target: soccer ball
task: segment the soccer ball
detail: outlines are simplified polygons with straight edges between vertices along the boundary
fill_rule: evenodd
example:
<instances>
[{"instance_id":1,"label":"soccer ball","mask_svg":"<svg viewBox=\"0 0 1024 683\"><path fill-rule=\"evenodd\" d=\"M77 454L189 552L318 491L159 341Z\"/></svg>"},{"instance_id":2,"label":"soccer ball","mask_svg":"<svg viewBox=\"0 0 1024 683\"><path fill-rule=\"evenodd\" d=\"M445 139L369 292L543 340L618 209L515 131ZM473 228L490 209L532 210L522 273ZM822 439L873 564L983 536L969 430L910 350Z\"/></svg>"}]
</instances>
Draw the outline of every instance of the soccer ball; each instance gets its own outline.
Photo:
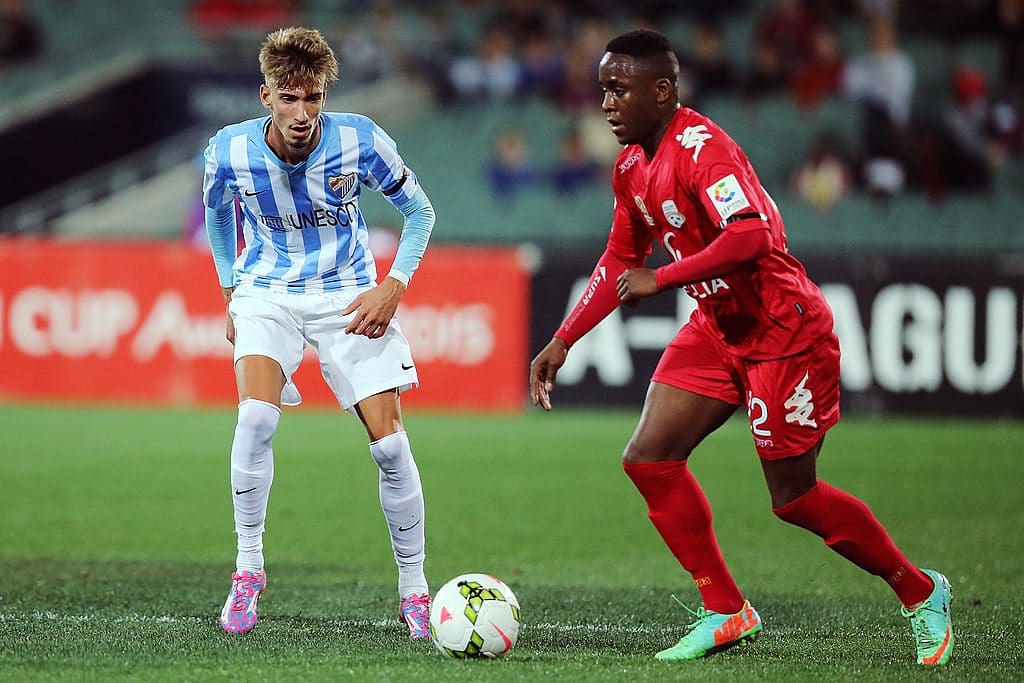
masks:
<instances>
[{"instance_id":1,"label":"soccer ball","mask_svg":"<svg viewBox=\"0 0 1024 683\"><path fill-rule=\"evenodd\" d=\"M512 649L517 640L520 623L520 610L518 601L507 584L492 576L478 572L456 576L439 589L432 600L429 621L430 636L435 645L442 653L457 659L485 657L490 658L500 657Z\"/></svg>"}]
</instances>

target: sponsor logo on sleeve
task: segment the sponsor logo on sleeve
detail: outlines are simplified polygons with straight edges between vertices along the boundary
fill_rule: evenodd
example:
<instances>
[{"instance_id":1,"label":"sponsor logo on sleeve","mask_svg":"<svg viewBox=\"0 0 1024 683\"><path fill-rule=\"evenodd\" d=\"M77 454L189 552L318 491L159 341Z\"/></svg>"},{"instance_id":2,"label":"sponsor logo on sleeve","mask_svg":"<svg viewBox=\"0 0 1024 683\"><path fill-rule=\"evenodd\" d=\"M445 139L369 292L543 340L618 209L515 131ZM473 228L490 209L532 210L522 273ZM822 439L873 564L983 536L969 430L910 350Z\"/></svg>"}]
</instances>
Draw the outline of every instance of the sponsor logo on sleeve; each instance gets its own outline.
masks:
<instances>
[{"instance_id":1,"label":"sponsor logo on sleeve","mask_svg":"<svg viewBox=\"0 0 1024 683\"><path fill-rule=\"evenodd\" d=\"M723 219L728 217L739 209L749 207L750 204L734 174L730 174L715 182L705 190L707 195L712 199L718 212Z\"/></svg>"}]
</instances>

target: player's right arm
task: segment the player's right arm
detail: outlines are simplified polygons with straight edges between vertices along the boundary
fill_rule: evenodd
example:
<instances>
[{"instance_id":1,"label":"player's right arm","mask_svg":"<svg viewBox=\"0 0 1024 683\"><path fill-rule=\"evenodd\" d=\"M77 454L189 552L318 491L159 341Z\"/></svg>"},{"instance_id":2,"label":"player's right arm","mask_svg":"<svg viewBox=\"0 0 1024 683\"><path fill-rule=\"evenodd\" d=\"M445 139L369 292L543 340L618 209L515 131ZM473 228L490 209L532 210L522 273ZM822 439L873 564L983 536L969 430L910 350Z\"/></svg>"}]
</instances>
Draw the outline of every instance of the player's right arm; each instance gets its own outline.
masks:
<instances>
[{"instance_id":1,"label":"player's right arm","mask_svg":"<svg viewBox=\"0 0 1024 683\"><path fill-rule=\"evenodd\" d=\"M233 195L225 180L218 158L216 136L204 151L205 165L203 191L203 198L205 207L205 222L215 266L226 308L230 302L234 286L233 263L237 254L236 231ZM226 315L226 337L230 343L234 343L234 327L230 315Z\"/></svg>"},{"instance_id":2,"label":"player's right arm","mask_svg":"<svg viewBox=\"0 0 1024 683\"><path fill-rule=\"evenodd\" d=\"M599 259L584 292L551 340L530 363L530 397L533 405L540 405L546 412L551 410L550 394L554 387L558 370L565 364L570 347L619 306L620 302L616 287L617 278L628 269L642 265L651 249L651 234L639 225L628 209L629 204L625 203L617 166L612 186L615 190L615 205L611 230L605 251Z\"/></svg>"}]
</instances>

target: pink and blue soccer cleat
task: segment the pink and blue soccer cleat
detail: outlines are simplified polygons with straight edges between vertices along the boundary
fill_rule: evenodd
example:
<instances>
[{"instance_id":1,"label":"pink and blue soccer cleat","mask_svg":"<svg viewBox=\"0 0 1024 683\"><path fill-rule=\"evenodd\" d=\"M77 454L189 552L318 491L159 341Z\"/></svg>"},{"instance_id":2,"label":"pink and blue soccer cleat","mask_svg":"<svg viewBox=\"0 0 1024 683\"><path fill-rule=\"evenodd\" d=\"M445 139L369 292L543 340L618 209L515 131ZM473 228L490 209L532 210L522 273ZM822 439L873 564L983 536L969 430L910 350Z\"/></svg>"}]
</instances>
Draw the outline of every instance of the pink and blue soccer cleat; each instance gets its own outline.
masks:
<instances>
[{"instance_id":1,"label":"pink and blue soccer cleat","mask_svg":"<svg viewBox=\"0 0 1024 683\"><path fill-rule=\"evenodd\" d=\"M219 620L221 628L228 633L241 635L252 631L258 622L257 607L258 600L266 586L266 573L262 571L258 572L243 571L232 574L232 586Z\"/></svg>"},{"instance_id":2,"label":"pink and blue soccer cleat","mask_svg":"<svg viewBox=\"0 0 1024 683\"><path fill-rule=\"evenodd\" d=\"M407 625L409 629L409 638L414 639L429 639L429 615L431 600L429 594L414 594L401 600L399 607L399 620Z\"/></svg>"}]
</instances>

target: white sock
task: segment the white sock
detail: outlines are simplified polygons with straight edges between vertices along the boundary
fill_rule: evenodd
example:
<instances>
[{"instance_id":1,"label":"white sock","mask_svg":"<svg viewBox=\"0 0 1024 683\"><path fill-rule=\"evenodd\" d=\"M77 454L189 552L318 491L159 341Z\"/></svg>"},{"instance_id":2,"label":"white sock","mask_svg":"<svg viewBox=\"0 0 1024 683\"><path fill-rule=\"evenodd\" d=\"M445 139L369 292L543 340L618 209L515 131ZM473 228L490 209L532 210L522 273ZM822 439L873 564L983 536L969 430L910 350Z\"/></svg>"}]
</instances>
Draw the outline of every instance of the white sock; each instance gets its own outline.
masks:
<instances>
[{"instance_id":1,"label":"white sock","mask_svg":"<svg viewBox=\"0 0 1024 683\"><path fill-rule=\"evenodd\" d=\"M422 488L418 470L410 446L406 432L400 431L373 442L369 446L371 454L380 468L379 486L381 506L387 520L396 562L399 569L399 593L402 598L415 594L429 592L423 569L425 554L424 507Z\"/></svg>"},{"instance_id":2,"label":"white sock","mask_svg":"<svg viewBox=\"0 0 1024 683\"><path fill-rule=\"evenodd\" d=\"M236 571L262 571L264 563L262 537L264 530L268 499L274 472L273 453L271 443L279 421L281 412L275 405L255 399L246 399L239 404L238 417L231 453L231 483L237 546Z\"/></svg>"}]
</instances>

